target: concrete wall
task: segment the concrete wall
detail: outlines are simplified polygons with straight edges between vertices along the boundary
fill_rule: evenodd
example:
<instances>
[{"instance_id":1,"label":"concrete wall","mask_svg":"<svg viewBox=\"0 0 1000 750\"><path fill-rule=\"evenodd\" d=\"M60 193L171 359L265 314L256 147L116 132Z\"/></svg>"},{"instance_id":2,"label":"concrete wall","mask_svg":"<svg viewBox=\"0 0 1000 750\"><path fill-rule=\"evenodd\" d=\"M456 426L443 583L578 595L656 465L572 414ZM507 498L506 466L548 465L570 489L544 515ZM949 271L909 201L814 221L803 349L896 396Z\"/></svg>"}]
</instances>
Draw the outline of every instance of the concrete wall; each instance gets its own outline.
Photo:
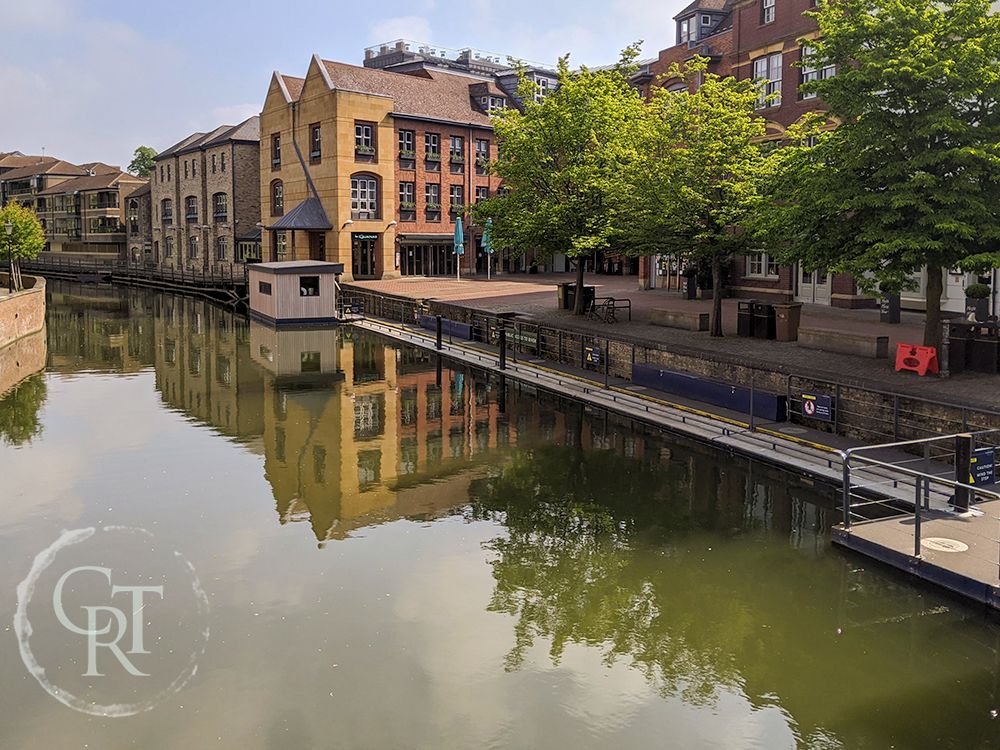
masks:
<instances>
[{"instance_id":1,"label":"concrete wall","mask_svg":"<svg viewBox=\"0 0 1000 750\"><path fill-rule=\"evenodd\" d=\"M0 297L0 349L23 337L43 329L45 322L45 281L40 277L24 276L24 284L31 287L12 295ZM0 288L6 289L8 275L0 273Z\"/></svg>"}]
</instances>

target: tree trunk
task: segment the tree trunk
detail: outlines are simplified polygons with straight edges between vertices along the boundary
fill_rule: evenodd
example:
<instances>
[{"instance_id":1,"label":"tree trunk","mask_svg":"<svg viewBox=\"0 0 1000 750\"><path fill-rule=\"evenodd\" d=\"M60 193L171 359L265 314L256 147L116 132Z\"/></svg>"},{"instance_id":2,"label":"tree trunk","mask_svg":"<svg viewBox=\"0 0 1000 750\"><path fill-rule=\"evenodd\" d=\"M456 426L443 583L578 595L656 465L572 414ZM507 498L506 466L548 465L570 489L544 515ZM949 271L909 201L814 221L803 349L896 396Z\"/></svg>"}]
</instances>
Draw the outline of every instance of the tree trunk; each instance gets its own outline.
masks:
<instances>
[{"instance_id":1,"label":"tree trunk","mask_svg":"<svg viewBox=\"0 0 1000 750\"><path fill-rule=\"evenodd\" d=\"M937 264L927 266L926 271L927 275L926 294L926 312L924 334L924 345L933 347L937 350L939 359L942 355L941 349L942 341L941 308L941 299L943 291L943 269Z\"/></svg>"},{"instance_id":2,"label":"tree trunk","mask_svg":"<svg viewBox=\"0 0 1000 750\"><path fill-rule=\"evenodd\" d=\"M575 296L574 309L574 315L581 315L585 313L583 286L584 280L584 263L582 258L577 259Z\"/></svg>"},{"instance_id":3,"label":"tree trunk","mask_svg":"<svg viewBox=\"0 0 1000 750\"><path fill-rule=\"evenodd\" d=\"M711 268L713 290L712 307L710 321L710 335L713 337L723 337L722 316L722 261L720 255L712 255Z\"/></svg>"}]
</instances>

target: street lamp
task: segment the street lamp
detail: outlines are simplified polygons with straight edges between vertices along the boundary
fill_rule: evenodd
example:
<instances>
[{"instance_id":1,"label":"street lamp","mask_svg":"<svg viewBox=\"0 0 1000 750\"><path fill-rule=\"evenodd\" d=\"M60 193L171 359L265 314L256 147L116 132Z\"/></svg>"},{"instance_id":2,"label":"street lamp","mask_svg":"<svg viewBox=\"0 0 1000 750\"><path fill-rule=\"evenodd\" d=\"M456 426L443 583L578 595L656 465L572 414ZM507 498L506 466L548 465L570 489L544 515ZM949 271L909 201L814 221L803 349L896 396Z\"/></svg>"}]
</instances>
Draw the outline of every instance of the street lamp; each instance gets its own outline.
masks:
<instances>
[{"instance_id":1,"label":"street lamp","mask_svg":"<svg viewBox=\"0 0 1000 750\"><path fill-rule=\"evenodd\" d=\"M13 274L12 251L12 236L14 227L13 222L9 220L4 224L8 243L8 292L13 294Z\"/></svg>"}]
</instances>

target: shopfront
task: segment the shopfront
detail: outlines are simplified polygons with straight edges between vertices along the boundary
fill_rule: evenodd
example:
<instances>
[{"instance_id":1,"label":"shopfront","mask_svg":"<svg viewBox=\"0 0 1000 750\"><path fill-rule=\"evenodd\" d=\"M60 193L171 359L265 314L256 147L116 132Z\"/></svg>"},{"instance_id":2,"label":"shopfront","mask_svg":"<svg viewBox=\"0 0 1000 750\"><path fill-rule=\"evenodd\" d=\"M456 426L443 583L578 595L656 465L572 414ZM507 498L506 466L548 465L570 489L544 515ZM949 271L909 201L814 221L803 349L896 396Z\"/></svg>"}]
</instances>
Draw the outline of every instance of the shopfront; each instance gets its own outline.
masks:
<instances>
[{"instance_id":1,"label":"shopfront","mask_svg":"<svg viewBox=\"0 0 1000 750\"><path fill-rule=\"evenodd\" d=\"M439 243L413 244L405 243L400 245L400 271L402 275L447 276L456 274L454 246L453 242Z\"/></svg>"},{"instance_id":2,"label":"shopfront","mask_svg":"<svg viewBox=\"0 0 1000 750\"><path fill-rule=\"evenodd\" d=\"M371 279L378 278L380 274L378 259L380 255L380 246L381 236L376 233L356 233L351 234L352 240L352 275L354 279Z\"/></svg>"}]
</instances>

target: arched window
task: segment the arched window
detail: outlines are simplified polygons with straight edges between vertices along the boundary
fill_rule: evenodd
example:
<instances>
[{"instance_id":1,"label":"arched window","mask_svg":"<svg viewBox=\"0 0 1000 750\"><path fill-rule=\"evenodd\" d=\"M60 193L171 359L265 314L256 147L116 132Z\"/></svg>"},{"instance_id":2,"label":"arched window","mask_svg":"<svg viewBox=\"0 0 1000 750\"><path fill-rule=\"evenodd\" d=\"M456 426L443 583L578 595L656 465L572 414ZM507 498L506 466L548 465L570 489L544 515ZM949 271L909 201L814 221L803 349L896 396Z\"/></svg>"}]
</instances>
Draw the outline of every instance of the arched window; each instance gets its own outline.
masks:
<instances>
[{"instance_id":1,"label":"arched window","mask_svg":"<svg viewBox=\"0 0 1000 750\"><path fill-rule=\"evenodd\" d=\"M213 209L213 217L215 221L225 223L228 219L228 196L225 192L214 193L212 201Z\"/></svg>"},{"instance_id":2,"label":"arched window","mask_svg":"<svg viewBox=\"0 0 1000 750\"><path fill-rule=\"evenodd\" d=\"M161 200L161 220L164 225L171 225L173 221L172 202L170 198Z\"/></svg>"},{"instance_id":3,"label":"arched window","mask_svg":"<svg viewBox=\"0 0 1000 750\"><path fill-rule=\"evenodd\" d=\"M196 196L189 196L185 198L185 214L187 223L197 223L198 219L198 202Z\"/></svg>"},{"instance_id":4,"label":"arched window","mask_svg":"<svg viewBox=\"0 0 1000 750\"><path fill-rule=\"evenodd\" d=\"M198 258L198 240L197 236L190 236L188 242L188 256L190 259L194 259Z\"/></svg>"},{"instance_id":5,"label":"arched window","mask_svg":"<svg viewBox=\"0 0 1000 750\"><path fill-rule=\"evenodd\" d=\"M281 216L284 212L284 205L283 184L281 180L273 180L270 185L271 207L271 216Z\"/></svg>"},{"instance_id":6,"label":"arched window","mask_svg":"<svg viewBox=\"0 0 1000 750\"><path fill-rule=\"evenodd\" d=\"M375 175L364 173L352 175L351 180L351 197L352 219L376 219L379 215L379 203L378 199L379 189L379 180Z\"/></svg>"},{"instance_id":7,"label":"arched window","mask_svg":"<svg viewBox=\"0 0 1000 750\"><path fill-rule=\"evenodd\" d=\"M221 236L216 238L216 261L224 261L227 259L228 251L228 238L224 236Z\"/></svg>"}]
</instances>

